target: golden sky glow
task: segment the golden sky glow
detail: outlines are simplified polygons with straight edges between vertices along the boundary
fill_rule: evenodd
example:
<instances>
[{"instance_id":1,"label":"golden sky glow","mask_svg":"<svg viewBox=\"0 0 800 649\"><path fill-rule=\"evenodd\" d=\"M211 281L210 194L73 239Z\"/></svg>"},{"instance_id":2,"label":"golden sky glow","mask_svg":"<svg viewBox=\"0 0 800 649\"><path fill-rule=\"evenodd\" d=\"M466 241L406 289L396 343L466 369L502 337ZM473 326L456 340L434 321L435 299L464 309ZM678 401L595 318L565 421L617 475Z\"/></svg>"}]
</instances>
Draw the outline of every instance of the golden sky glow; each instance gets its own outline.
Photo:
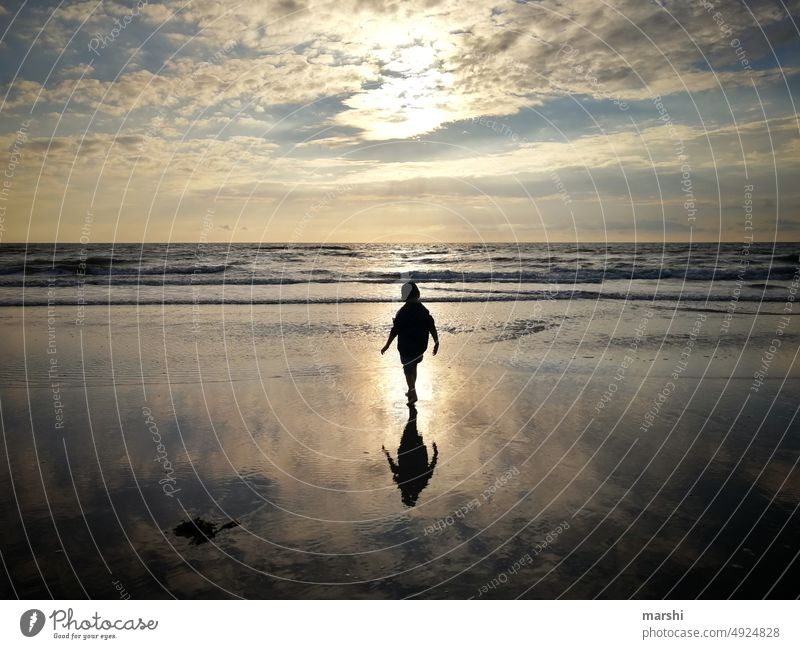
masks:
<instances>
[{"instance_id":1,"label":"golden sky glow","mask_svg":"<svg viewBox=\"0 0 800 649\"><path fill-rule=\"evenodd\" d=\"M741 240L744 186L753 184L758 239L794 240L800 233L797 176L800 153L796 104L800 36L784 10L767 4L750 7L715 3L723 22L701 3L575 2L566 10L560 3L368 2L219 2L196 0L177 13L183 2L153 2L136 11L136 4L83 2L26 8L17 15L3 8L4 98L0 114L7 175L0 207L3 242L78 240L89 216L94 241L294 241L423 241Z\"/></svg>"}]
</instances>

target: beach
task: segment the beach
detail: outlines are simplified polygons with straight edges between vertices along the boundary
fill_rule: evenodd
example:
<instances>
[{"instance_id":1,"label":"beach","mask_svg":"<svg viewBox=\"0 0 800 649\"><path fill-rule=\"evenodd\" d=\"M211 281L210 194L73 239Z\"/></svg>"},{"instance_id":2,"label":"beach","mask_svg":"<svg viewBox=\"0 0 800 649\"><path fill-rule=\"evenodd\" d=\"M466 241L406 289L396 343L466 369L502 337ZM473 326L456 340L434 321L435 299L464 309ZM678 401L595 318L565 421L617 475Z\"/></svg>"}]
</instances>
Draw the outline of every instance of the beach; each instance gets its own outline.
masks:
<instances>
[{"instance_id":1,"label":"beach","mask_svg":"<svg viewBox=\"0 0 800 649\"><path fill-rule=\"evenodd\" d=\"M76 298L74 282L47 301L47 285L37 286L29 304L16 304L18 287L7 288L0 313L3 458L0 468L0 493L6 518L0 537L7 576L1 580L4 597L109 598L750 598L795 596L798 516L798 317L785 309L794 276L787 274L746 300L731 301L732 276L704 301L705 283L653 296L653 280L627 280L632 299L602 297L620 287L598 284L589 298L571 288L491 286L518 299L489 299L476 285L420 283L422 298L436 319L442 350L420 363L416 410L409 409L396 349L379 354L397 307L397 282L375 280L351 301L353 285L277 284L278 299L242 300L235 282L232 302L193 298L194 285L94 287L116 296L108 305ZM399 484L391 464L402 463L404 438L424 447L428 473L413 483ZM454 288L481 299L431 300ZM129 303L141 289L144 303Z\"/></svg>"}]
</instances>

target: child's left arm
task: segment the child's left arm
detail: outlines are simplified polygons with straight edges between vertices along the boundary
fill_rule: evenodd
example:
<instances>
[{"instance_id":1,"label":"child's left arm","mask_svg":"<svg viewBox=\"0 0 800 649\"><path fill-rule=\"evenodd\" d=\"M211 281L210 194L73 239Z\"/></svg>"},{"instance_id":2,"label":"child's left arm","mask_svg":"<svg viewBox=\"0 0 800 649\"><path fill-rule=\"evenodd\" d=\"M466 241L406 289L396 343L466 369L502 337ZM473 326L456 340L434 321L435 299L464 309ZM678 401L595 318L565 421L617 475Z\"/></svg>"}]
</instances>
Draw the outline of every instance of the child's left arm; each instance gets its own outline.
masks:
<instances>
[{"instance_id":1,"label":"child's left arm","mask_svg":"<svg viewBox=\"0 0 800 649\"><path fill-rule=\"evenodd\" d=\"M437 354L439 347L439 340L438 335L433 316L429 314L428 316L429 320L429 331L434 341L434 346L432 354L435 356Z\"/></svg>"},{"instance_id":2,"label":"child's left arm","mask_svg":"<svg viewBox=\"0 0 800 649\"><path fill-rule=\"evenodd\" d=\"M432 473L437 463L438 457L438 450L437 446L434 441L432 445L433 451L433 457L431 462L427 469L428 471Z\"/></svg>"}]
</instances>

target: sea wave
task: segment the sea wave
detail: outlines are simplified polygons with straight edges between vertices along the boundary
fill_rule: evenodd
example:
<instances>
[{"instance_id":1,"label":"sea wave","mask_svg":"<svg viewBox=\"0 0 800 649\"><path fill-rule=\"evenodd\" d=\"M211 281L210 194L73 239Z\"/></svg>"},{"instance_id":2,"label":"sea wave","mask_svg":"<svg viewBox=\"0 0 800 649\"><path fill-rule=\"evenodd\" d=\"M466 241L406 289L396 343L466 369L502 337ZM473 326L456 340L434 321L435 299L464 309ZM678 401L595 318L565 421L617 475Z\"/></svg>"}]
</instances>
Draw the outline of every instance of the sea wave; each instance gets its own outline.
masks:
<instances>
[{"instance_id":1,"label":"sea wave","mask_svg":"<svg viewBox=\"0 0 800 649\"><path fill-rule=\"evenodd\" d=\"M209 265L177 265L166 268L162 267L129 268L115 267L99 272L95 269L87 269L87 274L55 272L34 274L6 273L0 276L0 286L19 287L73 286L83 283L92 285L145 286L178 285L236 285L347 284L379 284L403 282L408 280L444 284L513 284L536 283L599 284L610 281L663 280L692 282L735 281L743 277L749 280L790 280L798 269L794 266L783 265L770 268L750 268L743 275L737 269L703 268L691 268L684 271L659 268L571 269L566 268L489 272L485 271L417 270L406 272L389 271L339 272L324 268L287 272L272 268L264 271L223 264Z\"/></svg>"},{"instance_id":2,"label":"sea wave","mask_svg":"<svg viewBox=\"0 0 800 649\"><path fill-rule=\"evenodd\" d=\"M298 298L277 298L213 296L169 297L154 295L141 295L137 298L114 296L110 298L86 298L79 301L74 295L60 295L51 299L29 296L24 297L0 297L0 307L91 306L125 306L146 305L169 306L192 305L305 305L391 303L397 304L396 300L380 297L357 296L353 297L317 296ZM610 292L579 290L537 291L476 295L467 294L456 296L430 296L425 299L425 303L477 303L500 302L534 302L546 300L604 300L650 302L657 300L662 304L699 303L726 303L731 297L722 294L710 295L701 293L676 295L645 293ZM738 303L785 303L785 296L744 295L739 298Z\"/></svg>"}]
</instances>

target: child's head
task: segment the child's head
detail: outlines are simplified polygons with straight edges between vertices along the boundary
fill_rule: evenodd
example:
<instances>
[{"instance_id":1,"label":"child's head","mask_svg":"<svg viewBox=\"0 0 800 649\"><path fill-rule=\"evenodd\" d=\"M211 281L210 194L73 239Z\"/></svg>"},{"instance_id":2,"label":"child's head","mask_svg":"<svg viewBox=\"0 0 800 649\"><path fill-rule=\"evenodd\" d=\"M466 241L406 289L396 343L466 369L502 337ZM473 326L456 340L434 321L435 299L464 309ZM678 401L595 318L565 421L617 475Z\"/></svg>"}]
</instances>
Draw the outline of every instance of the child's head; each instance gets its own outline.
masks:
<instances>
[{"instance_id":1,"label":"child's head","mask_svg":"<svg viewBox=\"0 0 800 649\"><path fill-rule=\"evenodd\" d=\"M406 282L401 288L401 299L407 302L418 300L420 296L420 292L415 282Z\"/></svg>"}]
</instances>

